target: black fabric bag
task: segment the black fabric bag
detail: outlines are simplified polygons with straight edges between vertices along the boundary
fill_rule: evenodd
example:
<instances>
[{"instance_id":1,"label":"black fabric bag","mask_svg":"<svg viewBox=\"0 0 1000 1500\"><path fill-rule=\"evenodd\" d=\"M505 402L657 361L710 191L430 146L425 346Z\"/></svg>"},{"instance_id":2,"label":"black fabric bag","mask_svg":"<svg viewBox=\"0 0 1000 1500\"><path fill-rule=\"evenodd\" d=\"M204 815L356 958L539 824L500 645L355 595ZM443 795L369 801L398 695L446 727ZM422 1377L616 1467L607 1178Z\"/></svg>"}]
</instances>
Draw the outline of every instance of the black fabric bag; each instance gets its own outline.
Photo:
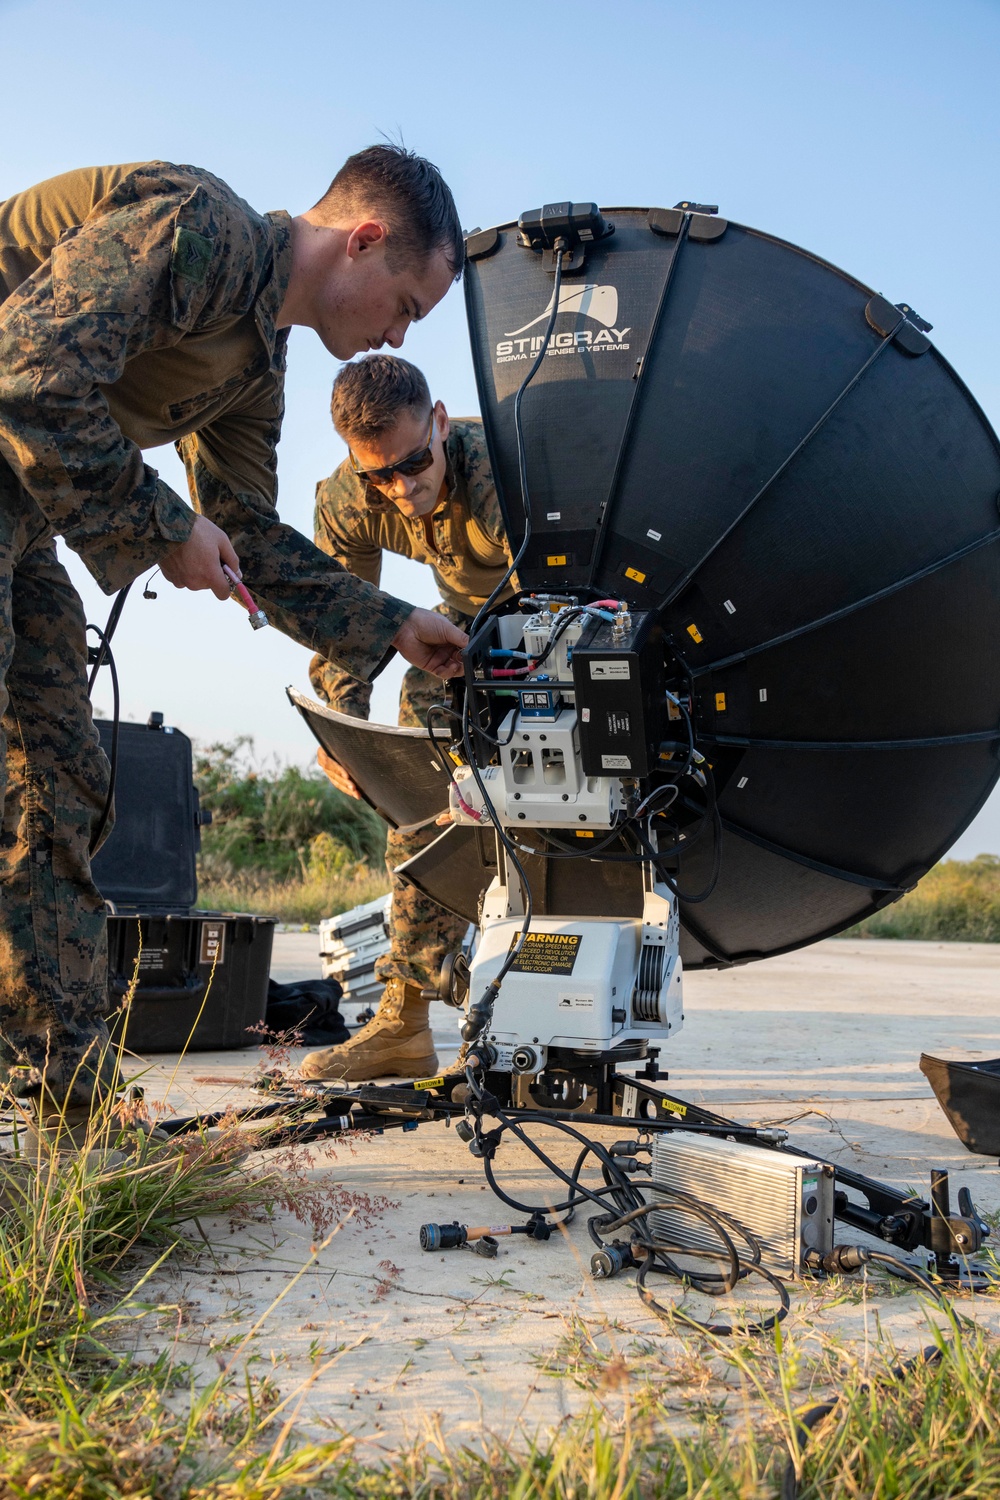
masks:
<instances>
[{"instance_id":1,"label":"black fabric bag","mask_svg":"<svg viewBox=\"0 0 1000 1500\"><path fill-rule=\"evenodd\" d=\"M266 1025L270 1031L281 1033L295 1031L305 1046L332 1046L347 1041L351 1034L340 1014L339 1005L343 992L341 985L333 978L298 981L281 985L269 979L266 1016Z\"/></svg>"}]
</instances>

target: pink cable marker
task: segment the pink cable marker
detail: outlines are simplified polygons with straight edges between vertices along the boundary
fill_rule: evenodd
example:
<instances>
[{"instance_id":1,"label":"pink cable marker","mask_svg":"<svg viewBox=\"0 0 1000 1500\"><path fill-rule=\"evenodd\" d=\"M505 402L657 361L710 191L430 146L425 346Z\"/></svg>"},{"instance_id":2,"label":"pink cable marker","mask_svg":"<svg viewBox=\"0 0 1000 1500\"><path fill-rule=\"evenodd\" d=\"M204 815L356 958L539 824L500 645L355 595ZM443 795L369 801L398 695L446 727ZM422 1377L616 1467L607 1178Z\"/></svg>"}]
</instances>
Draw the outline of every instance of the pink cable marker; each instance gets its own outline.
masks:
<instances>
[{"instance_id":1,"label":"pink cable marker","mask_svg":"<svg viewBox=\"0 0 1000 1500\"><path fill-rule=\"evenodd\" d=\"M267 626L269 622L265 613L258 606L246 587L229 566L222 563L223 570L230 581L230 591L247 610L252 628L258 630Z\"/></svg>"}]
</instances>

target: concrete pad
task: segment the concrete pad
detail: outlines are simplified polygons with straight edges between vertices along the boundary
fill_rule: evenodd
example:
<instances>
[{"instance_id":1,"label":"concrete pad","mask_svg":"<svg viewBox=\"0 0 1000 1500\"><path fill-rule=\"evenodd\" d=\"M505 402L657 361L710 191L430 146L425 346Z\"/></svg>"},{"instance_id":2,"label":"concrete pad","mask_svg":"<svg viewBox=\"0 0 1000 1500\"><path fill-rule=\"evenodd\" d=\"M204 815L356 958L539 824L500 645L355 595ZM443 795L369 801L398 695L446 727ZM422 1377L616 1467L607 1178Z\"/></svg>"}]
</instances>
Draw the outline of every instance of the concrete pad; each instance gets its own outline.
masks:
<instances>
[{"instance_id":1,"label":"concrete pad","mask_svg":"<svg viewBox=\"0 0 1000 1500\"><path fill-rule=\"evenodd\" d=\"M439 1123L311 1153L303 1167L281 1157L276 1168L289 1178L298 1172L328 1194L333 1233L279 1212L268 1225L204 1226L213 1246L195 1265L160 1271L144 1294L182 1309L174 1323L136 1332L137 1352L168 1345L209 1374L247 1362L276 1383L304 1435L353 1432L370 1458L411 1438L437 1434L454 1443L477 1441L484 1430L506 1441L549 1428L596 1399L619 1411L625 1387L647 1381L676 1388L678 1421L682 1420L694 1347L703 1372L711 1364L705 1344L663 1326L638 1300L631 1275L598 1284L590 1278L586 1207L568 1230L544 1244L505 1237L497 1260L483 1260L466 1250L426 1254L417 1241L421 1222L518 1223L526 1216L504 1207L484 1185L482 1167L451 1130ZM971 1057L1000 1056L1000 946L835 940L739 970L686 976L686 1026L661 1057L671 1091L744 1121L784 1121L796 1144L861 1171L926 1194L931 1166L953 1169L952 1192L968 1184L980 1209L1000 1212L1000 1182L994 1161L969 1155L954 1136L916 1065L920 1050ZM823 1332L863 1354L879 1329L906 1351L927 1342L926 1312L901 1282L879 1291L856 1282L793 1285L789 1336L807 1343ZM150 1059L146 1093L165 1099L173 1113L252 1100L243 1083L265 1059L253 1051ZM502 1186L525 1205L551 1202L554 1181L522 1147L504 1142L495 1164ZM277 933L272 974L282 980L319 974L317 934ZM442 1006L433 1021L442 1063L458 1045L454 1013ZM962 1298L961 1309L1000 1332L1000 1301ZM719 1304L689 1292L683 1302L697 1316L718 1316ZM740 1302L769 1309L774 1299L764 1285L740 1293ZM657 1281L656 1291L668 1305L682 1296L676 1283ZM553 1154L568 1167L576 1149L555 1144ZM546 1149L559 1138L547 1129Z\"/></svg>"}]
</instances>

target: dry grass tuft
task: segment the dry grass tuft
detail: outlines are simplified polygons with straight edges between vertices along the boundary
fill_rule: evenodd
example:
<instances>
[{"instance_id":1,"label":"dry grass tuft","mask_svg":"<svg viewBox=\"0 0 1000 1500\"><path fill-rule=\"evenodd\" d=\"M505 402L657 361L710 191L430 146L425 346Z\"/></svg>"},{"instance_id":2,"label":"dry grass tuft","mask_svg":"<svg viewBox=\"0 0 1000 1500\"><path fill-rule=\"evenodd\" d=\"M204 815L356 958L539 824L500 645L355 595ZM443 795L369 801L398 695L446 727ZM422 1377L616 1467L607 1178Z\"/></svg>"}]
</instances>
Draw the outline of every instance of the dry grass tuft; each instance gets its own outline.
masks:
<instances>
[{"instance_id":1,"label":"dry grass tuft","mask_svg":"<svg viewBox=\"0 0 1000 1500\"><path fill-rule=\"evenodd\" d=\"M360 904L372 901L385 894L389 888L386 872L371 869L364 865L356 865L341 874L294 876L284 879L263 879L243 873L201 879L199 887L199 907L204 910L247 912L275 917L278 921L315 926L322 919L340 914Z\"/></svg>"}]
</instances>

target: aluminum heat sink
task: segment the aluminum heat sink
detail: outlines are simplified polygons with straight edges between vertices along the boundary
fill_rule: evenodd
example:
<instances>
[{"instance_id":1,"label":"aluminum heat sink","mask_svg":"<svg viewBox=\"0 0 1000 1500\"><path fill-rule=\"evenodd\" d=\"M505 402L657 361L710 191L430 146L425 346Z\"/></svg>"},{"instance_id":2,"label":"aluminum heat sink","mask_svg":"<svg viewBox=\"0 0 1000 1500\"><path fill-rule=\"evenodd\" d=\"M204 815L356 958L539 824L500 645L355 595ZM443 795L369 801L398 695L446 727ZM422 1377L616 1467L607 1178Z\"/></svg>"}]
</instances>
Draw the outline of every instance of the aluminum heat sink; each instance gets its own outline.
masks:
<instances>
[{"instance_id":1,"label":"aluminum heat sink","mask_svg":"<svg viewBox=\"0 0 1000 1500\"><path fill-rule=\"evenodd\" d=\"M658 1136L652 1150L652 1191L675 1189L696 1197L709 1208L722 1210L754 1235L760 1246L762 1263L777 1274L799 1276L805 1249L827 1253L833 1246L834 1170L831 1165L769 1149L683 1131L670 1131ZM666 1206L648 1217L653 1238L675 1245L714 1250L721 1248L719 1239L704 1221ZM746 1248L737 1235L733 1241L740 1258L746 1258Z\"/></svg>"}]
</instances>

